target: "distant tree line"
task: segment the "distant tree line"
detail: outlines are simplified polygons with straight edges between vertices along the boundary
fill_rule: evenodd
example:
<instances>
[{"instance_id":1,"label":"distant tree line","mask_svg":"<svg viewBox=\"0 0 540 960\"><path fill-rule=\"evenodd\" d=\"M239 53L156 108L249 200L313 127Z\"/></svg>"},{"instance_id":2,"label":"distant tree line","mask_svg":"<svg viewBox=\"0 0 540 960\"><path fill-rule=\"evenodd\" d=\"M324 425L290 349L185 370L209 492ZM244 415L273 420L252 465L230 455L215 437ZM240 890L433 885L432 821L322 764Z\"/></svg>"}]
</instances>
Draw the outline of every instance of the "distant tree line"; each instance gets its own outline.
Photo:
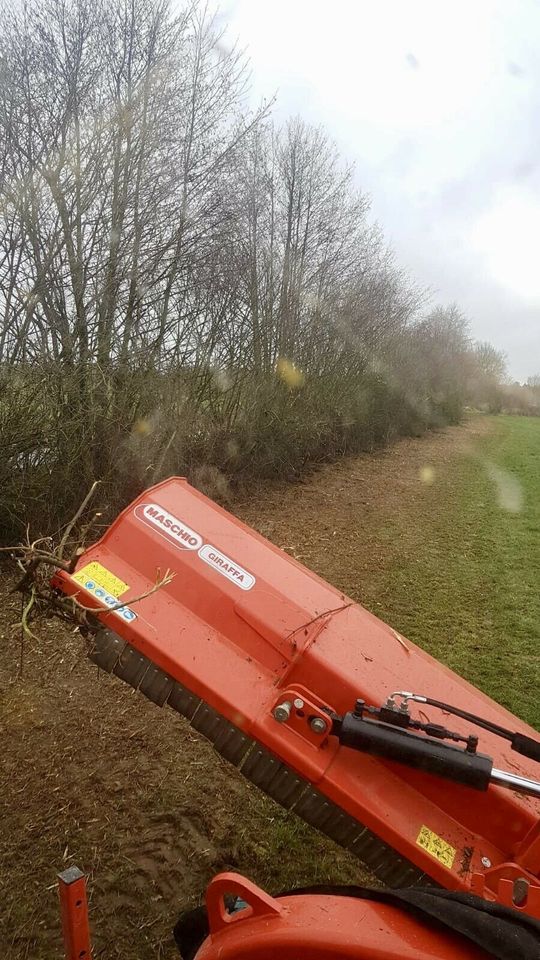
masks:
<instances>
[{"instance_id":1,"label":"distant tree line","mask_svg":"<svg viewBox=\"0 0 540 960\"><path fill-rule=\"evenodd\" d=\"M536 374L528 378L526 382L522 383L518 382L508 383L504 383L498 391L500 407L504 412L516 415L535 416L540 416L540 374Z\"/></svg>"},{"instance_id":2,"label":"distant tree line","mask_svg":"<svg viewBox=\"0 0 540 960\"><path fill-rule=\"evenodd\" d=\"M247 64L241 52L229 47L206 8L195 3L178 13L164 0L33 0L1 10L0 44L0 531L11 537L30 519L49 530L71 509L94 478L100 478L111 510L164 474L186 472L204 486L224 475L295 475L310 461L322 460L459 419L467 403L499 409L505 361L489 344L474 344L458 307L432 306L428 293L398 267L379 227L369 219L369 201L326 133L297 118L277 125L268 104L254 110L247 107Z\"/></svg>"}]
</instances>

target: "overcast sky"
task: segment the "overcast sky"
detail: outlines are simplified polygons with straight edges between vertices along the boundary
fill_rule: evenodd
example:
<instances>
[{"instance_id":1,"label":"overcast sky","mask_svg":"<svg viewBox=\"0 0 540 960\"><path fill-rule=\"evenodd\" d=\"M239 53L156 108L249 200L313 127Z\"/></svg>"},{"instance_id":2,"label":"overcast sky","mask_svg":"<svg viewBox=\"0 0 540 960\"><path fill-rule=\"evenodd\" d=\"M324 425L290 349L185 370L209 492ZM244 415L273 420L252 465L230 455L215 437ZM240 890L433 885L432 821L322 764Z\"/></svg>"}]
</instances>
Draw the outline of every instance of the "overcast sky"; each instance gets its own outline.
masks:
<instances>
[{"instance_id":1,"label":"overcast sky","mask_svg":"<svg viewBox=\"0 0 540 960\"><path fill-rule=\"evenodd\" d=\"M489 340L507 355L511 376L522 381L540 370L540 0L222 0L220 12L229 24L228 35L249 52L252 68L252 95L256 100L277 93L276 113L280 118L296 112L311 122L325 125L346 158L355 162L359 186L371 195L373 216L380 222L402 265L421 282L433 288L440 303L457 302L470 319L474 337Z\"/></svg>"}]
</instances>

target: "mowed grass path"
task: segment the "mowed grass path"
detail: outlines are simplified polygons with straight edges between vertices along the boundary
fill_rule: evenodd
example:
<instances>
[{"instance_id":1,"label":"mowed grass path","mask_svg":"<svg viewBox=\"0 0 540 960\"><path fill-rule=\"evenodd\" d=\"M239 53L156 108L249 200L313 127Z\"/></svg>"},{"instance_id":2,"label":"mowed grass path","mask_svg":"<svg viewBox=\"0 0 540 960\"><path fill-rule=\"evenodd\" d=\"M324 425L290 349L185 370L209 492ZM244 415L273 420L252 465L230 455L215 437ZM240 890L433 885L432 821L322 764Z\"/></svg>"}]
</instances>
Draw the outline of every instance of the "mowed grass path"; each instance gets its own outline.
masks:
<instances>
[{"instance_id":1,"label":"mowed grass path","mask_svg":"<svg viewBox=\"0 0 540 960\"><path fill-rule=\"evenodd\" d=\"M404 503L385 523L377 539L389 558L377 583L376 604L364 602L418 644L535 727L540 728L540 418L499 417L492 420L490 430L476 438L460 456L432 463L427 461L421 471L425 488L419 497Z\"/></svg>"}]
</instances>

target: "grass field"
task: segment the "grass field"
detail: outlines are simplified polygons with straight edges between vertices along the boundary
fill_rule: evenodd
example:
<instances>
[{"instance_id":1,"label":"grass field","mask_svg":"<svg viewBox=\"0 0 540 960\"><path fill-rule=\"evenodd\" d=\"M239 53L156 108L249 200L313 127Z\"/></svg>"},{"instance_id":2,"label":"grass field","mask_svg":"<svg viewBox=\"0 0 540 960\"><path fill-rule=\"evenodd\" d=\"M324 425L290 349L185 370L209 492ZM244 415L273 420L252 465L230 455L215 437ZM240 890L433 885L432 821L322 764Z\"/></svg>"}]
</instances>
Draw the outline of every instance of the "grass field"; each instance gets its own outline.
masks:
<instances>
[{"instance_id":1,"label":"grass field","mask_svg":"<svg viewBox=\"0 0 540 960\"><path fill-rule=\"evenodd\" d=\"M428 460L420 473L427 488L420 499L409 498L377 536L387 556L383 583L377 582L377 614L400 628L403 633L535 727L540 727L540 484L540 419L501 417L492 421L493 429L479 439L462 456L432 465Z\"/></svg>"}]
</instances>

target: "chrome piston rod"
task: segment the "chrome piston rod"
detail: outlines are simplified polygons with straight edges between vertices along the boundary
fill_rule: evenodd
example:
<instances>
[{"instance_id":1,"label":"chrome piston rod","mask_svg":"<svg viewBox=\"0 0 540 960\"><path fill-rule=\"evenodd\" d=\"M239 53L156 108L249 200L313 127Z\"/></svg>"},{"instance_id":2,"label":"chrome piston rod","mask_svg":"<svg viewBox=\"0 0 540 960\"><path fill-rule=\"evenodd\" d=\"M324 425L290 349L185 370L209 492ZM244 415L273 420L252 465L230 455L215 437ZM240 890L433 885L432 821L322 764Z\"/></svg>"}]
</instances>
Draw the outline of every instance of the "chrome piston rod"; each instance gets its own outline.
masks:
<instances>
[{"instance_id":1,"label":"chrome piston rod","mask_svg":"<svg viewBox=\"0 0 540 960\"><path fill-rule=\"evenodd\" d=\"M491 771L490 779L493 784L524 794L540 798L540 782L495 768Z\"/></svg>"}]
</instances>

